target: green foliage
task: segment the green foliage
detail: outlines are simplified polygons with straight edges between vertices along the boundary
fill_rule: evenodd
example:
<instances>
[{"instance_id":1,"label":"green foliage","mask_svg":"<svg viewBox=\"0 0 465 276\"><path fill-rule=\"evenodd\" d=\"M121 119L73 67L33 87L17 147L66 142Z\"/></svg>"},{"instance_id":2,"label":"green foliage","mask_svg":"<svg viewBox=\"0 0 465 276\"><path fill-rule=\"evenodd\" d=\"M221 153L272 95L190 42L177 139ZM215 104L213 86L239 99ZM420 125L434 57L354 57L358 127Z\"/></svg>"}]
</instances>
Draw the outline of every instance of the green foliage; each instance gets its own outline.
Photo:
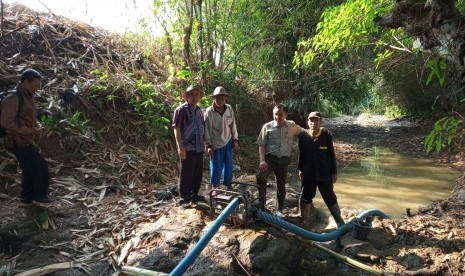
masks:
<instances>
[{"instance_id":1,"label":"green foliage","mask_svg":"<svg viewBox=\"0 0 465 276\"><path fill-rule=\"evenodd\" d=\"M97 79L103 80L107 80L109 76L109 74L107 70L102 70L97 68L97 69L92 70L90 73L95 76L99 78Z\"/></svg>"},{"instance_id":2,"label":"green foliage","mask_svg":"<svg viewBox=\"0 0 465 276\"><path fill-rule=\"evenodd\" d=\"M385 114L389 119L399 118L408 114L405 109L405 108L402 107L397 105L388 105L390 106L386 106L384 116Z\"/></svg>"},{"instance_id":3,"label":"green foliage","mask_svg":"<svg viewBox=\"0 0 465 276\"><path fill-rule=\"evenodd\" d=\"M294 111L304 114L310 110L318 109L327 114L355 114L365 112L397 117L429 110L438 85L447 85L445 63L439 60L426 63L421 53L411 50L413 41L401 28L394 30L378 28L374 23L375 17L389 14L394 6L394 0L284 0L280 1L268 0L184 1L179 0L163 1L155 0L154 5L154 15L171 40L165 40L171 51L164 56L170 59L170 78L167 85L172 91L182 91L187 83L197 81L202 83L206 95L199 104L204 107L212 104L209 95L216 85L221 85L236 93L231 101L249 101L246 97L250 91L263 91L262 87L284 94L285 103ZM465 0L459 0L458 7L463 7ZM425 63L431 71L424 72ZM425 80L429 86L424 86Z\"/></svg>"},{"instance_id":4,"label":"green foliage","mask_svg":"<svg viewBox=\"0 0 465 276\"><path fill-rule=\"evenodd\" d=\"M299 96L287 101L292 108L302 114L308 113L311 110L317 109L328 114L357 114L361 113L384 114L387 108L398 103L390 101L387 95L385 78L382 72L371 70L361 71L354 74L353 66L347 66L342 62L338 62L333 65L331 71L318 75L314 74L309 80L302 82L302 86L298 87L299 91Z\"/></svg>"},{"instance_id":5,"label":"green foliage","mask_svg":"<svg viewBox=\"0 0 465 276\"><path fill-rule=\"evenodd\" d=\"M90 73L97 78L97 82L93 85L92 90L97 96L100 93L108 91L109 87L109 73L107 70L95 69L90 72Z\"/></svg>"},{"instance_id":6,"label":"green foliage","mask_svg":"<svg viewBox=\"0 0 465 276\"><path fill-rule=\"evenodd\" d=\"M143 117L148 126L147 134L150 136L158 136L159 138L163 138L169 135L169 125L170 121L167 117L170 111L169 105L166 104L160 94L156 90L152 83L147 83L143 78L135 82L135 92L130 100L130 102L136 112Z\"/></svg>"},{"instance_id":7,"label":"green foliage","mask_svg":"<svg viewBox=\"0 0 465 276\"><path fill-rule=\"evenodd\" d=\"M45 128L54 130L58 129L57 120L56 120L50 116L42 115L40 119L40 121L41 125Z\"/></svg>"},{"instance_id":8,"label":"green foliage","mask_svg":"<svg viewBox=\"0 0 465 276\"><path fill-rule=\"evenodd\" d=\"M238 156L248 157L257 155L256 154L256 141L257 137L255 135L253 136L245 134L239 132L239 137L240 145L238 152ZM252 151L251 149L252 146Z\"/></svg>"},{"instance_id":9,"label":"green foliage","mask_svg":"<svg viewBox=\"0 0 465 276\"><path fill-rule=\"evenodd\" d=\"M387 49L382 53L377 53L377 55L374 61L376 65L376 69L379 69L381 62L387 59L392 56L393 52L389 49Z\"/></svg>"},{"instance_id":10,"label":"green foliage","mask_svg":"<svg viewBox=\"0 0 465 276\"><path fill-rule=\"evenodd\" d=\"M180 71L176 71L176 75L181 79L187 79L193 76L193 72L192 72L189 70L178 70Z\"/></svg>"},{"instance_id":11,"label":"green foliage","mask_svg":"<svg viewBox=\"0 0 465 276\"><path fill-rule=\"evenodd\" d=\"M207 95L207 96L202 97L201 100L200 100L198 105L205 108L211 105L212 105L212 98Z\"/></svg>"},{"instance_id":12,"label":"green foliage","mask_svg":"<svg viewBox=\"0 0 465 276\"><path fill-rule=\"evenodd\" d=\"M370 91L367 93L365 93L365 97L356 105L353 107L355 107L353 113L361 113L378 114L382 114L384 110L384 105L382 100L379 94L374 91Z\"/></svg>"},{"instance_id":13,"label":"green foliage","mask_svg":"<svg viewBox=\"0 0 465 276\"><path fill-rule=\"evenodd\" d=\"M86 134L88 130L88 120L83 120L81 116L81 112L77 111L70 116L63 112L58 112L51 115L42 115L40 119L42 126L53 131L60 132L63 136L67 136L71 133L75 133Z\"/></svg>"},{"instance_id":14,"label":"green foliage","mask_svg":"<svg viewBox=\"0 0 465 276\"><path fill-rule=\"evenodd\" d=\"M349 0L340 5L327 7L321 16L321 20L318 24L316 30L316 35L308 39L299 41L300 52L296 52L294 63L295 68L310 66L316 61L323 61L327 59L333 62L340 57L341 53L348 49L355 51L366 45L370 42L371 37L379 32L378 27L373 23L375 17L381 15L388 13L392 7L394 1L364 0Z\"/></svg>"},{"instance_id":15,"label":"green foliage","mask_svg":"<svg viewBox=\"0 0 465 276\"><path fill-rule=\"evenodd\" d=\"M465 0L458 0L457 3L457 9L462 12L464 12L465 10Z\"/></svg>"},{"instance_id":16,"label":"green foliage","mask_svg":"<svg viewBox=\"0 0 465 276\"><path fill-rule=\"evenodd\" d=\"M431 71L427 78L426 83L427 86L431 82L434 76L435 77L439 80L440 85L443 85L445 80L447 67L446 62L444 59L433 58L428 61L427 66L427 67L431 69Z\"/></svg>"},{"instance_id":17,"label":"green foliage","mask_svg":"<svg viewBox=\"0 0 465 276\"><path fill-rule=\"evenodd\" d=\"M84 132L85 129L88 122L87 120L85 121L82 120L81 116L81 112L77 111L71 116L71 117L69 120L69 126L74 128L80 131L80 132Z\"/></svg>"},{"instance_id":18,"label":"green foliage","mask_svg":"<svg viewBox=\"0 0 465 276\"><path fill-rule=\"evenodd\" d=\"M428 154L434 147L436 152L440 152L446 145L450 145L463 121L454 117L446 116L439 120L435 123L433 128L427 136L425 140L425 147Z\"/></svg>"},{"instance_id":19,"label":"green foliage","mask_svg":"<svg viewBox=\"0 0 465 276\"><path fill-rule=\"evenodd\" d=\"M431 82L428 86L424 86L426 77L430 71L423 67L427 62L420 56L412 57L405 53L394 58L398 60L403 59L409 61L393 69L388 65L389 61L383 64L378 71L383 77L383 83L381 88L381 94L384 100L386 106L400 107L402 116L409 115L417 115L419 116L431 114L431 106L437 96L438 92L444 89L439 86L439 82ZM393 110L386 110L386 116Z\"/></svg>"},{"instance_id":20,"label":"green foliage","mask_svg":"<svg viewBox=\"0 0 465 276\"><path fill-rule=\"evenodd\" d=\"M327 98L321 98L318 103L319 108L318 106L317 110L319 110L328 117L333 117L341 114L342 113L339 107L336 103L332 101Z\"/></svg>"},{"instance_id":21,"label":"green foliage","mask_svg":"<svg viewBox=\"0 0 465 276\"><path fill-rule=\"evenodd\" d=\"M250 15L249 8L245 4L241 13L245 15L238 23L239 31L235 31L241 35L241 44L248 46L239 52L242 59L243 69L239 74L243 72L251 75L255 78L264 80L264 83L270 86L275 86L274 80L294 78L296 77L292 67L292 61L294 53L297 49L297 43L300 36L311 36L313 32L313 28L324 6L331 2L340 2L338 1L311 1L295 0L269 1L254 1L256 6L252 10L255 12Z\"/></svg>"}]
</instances>

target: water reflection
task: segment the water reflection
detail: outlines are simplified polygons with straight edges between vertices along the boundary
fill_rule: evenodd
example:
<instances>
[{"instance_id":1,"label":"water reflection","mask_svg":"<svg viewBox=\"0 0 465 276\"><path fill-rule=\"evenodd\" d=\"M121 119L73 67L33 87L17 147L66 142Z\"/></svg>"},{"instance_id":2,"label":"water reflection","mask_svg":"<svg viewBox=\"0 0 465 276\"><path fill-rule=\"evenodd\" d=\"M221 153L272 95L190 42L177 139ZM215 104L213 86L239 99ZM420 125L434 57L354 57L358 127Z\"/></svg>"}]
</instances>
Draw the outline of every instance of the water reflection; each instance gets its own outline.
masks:
<instances>
[{"instance_id":1,"label":"water reflection","mask_svg":"<svg viewBox=\"0 0 465 276\"><path fill-rule=\"evenodd\" d=\"M383 148L372 148L372 155L361 161L359 165L344 169L340 169L335 189L341 207L348 206L355 209L367 209L374 208L379 209L395 218L400 218L402 214L406 212L406 208L410 208L415 213L420 206L426 207L432 199L443 199L449 196L455 184L454 181L459 177L460 173L450 168L440 167L430 160L417 159L400 155ZM316 206L323 208L324 204L318 192L315 201Z\"/></svg>"}]
</instances>

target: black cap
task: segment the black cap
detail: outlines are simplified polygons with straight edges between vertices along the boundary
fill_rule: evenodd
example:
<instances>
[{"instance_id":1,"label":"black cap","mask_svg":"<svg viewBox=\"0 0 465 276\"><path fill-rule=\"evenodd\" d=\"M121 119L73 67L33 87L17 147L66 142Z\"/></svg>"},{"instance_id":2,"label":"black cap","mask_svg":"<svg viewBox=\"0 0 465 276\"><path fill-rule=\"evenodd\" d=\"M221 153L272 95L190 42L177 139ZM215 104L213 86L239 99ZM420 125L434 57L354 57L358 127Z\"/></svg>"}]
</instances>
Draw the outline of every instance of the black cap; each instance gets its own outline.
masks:
<instances>
[{"instance_id":1,"label":"black cap","mask_svg":"<svg viewBox=\"0 0 465 276\"><path fill-rule=\"evenodd\" d=\"M308 115L308 118L321 118L321 116L320 112L316 111L312 112Z\"/></svg>"}]
</instances>

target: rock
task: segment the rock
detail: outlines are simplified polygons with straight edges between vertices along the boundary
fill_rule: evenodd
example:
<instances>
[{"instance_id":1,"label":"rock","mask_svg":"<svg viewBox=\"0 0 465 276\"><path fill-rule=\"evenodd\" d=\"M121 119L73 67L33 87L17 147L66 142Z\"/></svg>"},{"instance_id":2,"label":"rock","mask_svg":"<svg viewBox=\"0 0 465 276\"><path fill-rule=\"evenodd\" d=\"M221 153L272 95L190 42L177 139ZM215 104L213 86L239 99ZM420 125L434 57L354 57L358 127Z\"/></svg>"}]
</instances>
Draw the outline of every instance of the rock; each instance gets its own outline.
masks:
<instances>
[{"instance_id":1,"label":"rock","mask_svg":"<svg viewBox=\"0 0 465 276\"><path fill-rule=\"evenodd\" d=\"M388 244L388 240L385 233L380 229L373 228L369 233L367 241L362 241L357 239L352 236L352 233L349 233L343 236L340 241L341 246L343 247L341 251L346 254L363 260L375 261L386 255L385 251L379 249L386 248L384 247Z\"/></svg>"},{"instance_id":2,"label":"rock","mask_svg":"<svg viewBox=\"0 0 465 276\"><path fill-rule=\"evenodd\" d=\"M460 201L465 201L465 188L463 188L459 189L456 193L457 195L457 199Z\"/></svg>"},{"instance_id":3,"label":"rock","mask_svg":"<svg viewBox=\"0 0 465 276\"><path fill-rule=\"evenodd\" d=\"M337 265L338 261L333 260L331 256L290 235L286 232L269 226L265 228L259 224L252 225L258 229L232 228L224 223L211 239L194 262L183 275L236 275L241 273L245 270L260 275L308 275L308 269L301 264L313 265L311 270L314 275L328 275L332 270L331 266ZM183 209L176 207L169 210L155 222L141 225L133 235L139 237L140 241L129 254L125 265L134 266L155 271L169 273L196 245L198 241L210 228L214 221L208 221L201 211L194 209ZM332 250L338 250L337 242L329 242L324 245Z\"/></svg>"}]
</instances>

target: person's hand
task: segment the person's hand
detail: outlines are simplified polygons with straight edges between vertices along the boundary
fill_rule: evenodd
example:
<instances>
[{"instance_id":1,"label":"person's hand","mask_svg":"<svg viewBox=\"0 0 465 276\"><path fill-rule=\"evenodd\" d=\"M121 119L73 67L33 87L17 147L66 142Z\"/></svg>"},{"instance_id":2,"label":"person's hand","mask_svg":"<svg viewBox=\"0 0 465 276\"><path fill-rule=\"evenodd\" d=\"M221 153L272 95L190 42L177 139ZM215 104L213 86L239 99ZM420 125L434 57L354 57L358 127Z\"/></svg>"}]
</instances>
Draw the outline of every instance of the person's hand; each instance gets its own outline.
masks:
<instances>
[{"instance_id":1,"label":"person's hand","mask_svg":"<svg viewBox=\"0 0 465 276\"><path fill-rule=\"evenodd\" d=\"M337 174L333 174L332 177L332 183L336 183L337 181Z\"/></svg>"},{"instance_id":2,"label":"person's hand","mask_svg":"<svg viewBox=\"0 0 465 276\"><path fill-rule=\"evenodd\" d=\"M300 171L298 173L300 179L302 179L303 175L303 173L304 172Z\"/></svg>"},{"instance_id":3,"label":"person's hand","mask_svg":"<svg viewBox=\"0 0 465 276\"><path fill-rule=\"evenodd\" d=\"M214 149L210 147L208 148L207 149L207 153L211 156L213 156L214 152Z\"/></svg>"},{"instance_id":4,"label":"person's hand","mask_svg":"<svg viewBox=\"0 0 465 276\"><path fill-rule=\"evenodd\" d=\"M181 160L185 160L186 158L186 153L185 148L179 148L178 151L178 155Z\"/></svg>"},{"instance_id":5,"label":"person's hand","mask_svg":"<svg viewBox=\"0 0 465 276\"><path fill-rule=\"evenodd\" d=\"M259 165L259 169L262 171L266 171L268 169L268 165L266 161L261 161Z\"/></svg>"},{"instance_id":6,"label":"person's hand","mask_svg":"<svg viewBox=\"0 0 465 276\"><path fill-rule=\"evenodd\" d=\"M234 140L233 143L233 147L234 151L237 151L239 148L239 144L237 140Z\"/></svg>"}]
</instances>

